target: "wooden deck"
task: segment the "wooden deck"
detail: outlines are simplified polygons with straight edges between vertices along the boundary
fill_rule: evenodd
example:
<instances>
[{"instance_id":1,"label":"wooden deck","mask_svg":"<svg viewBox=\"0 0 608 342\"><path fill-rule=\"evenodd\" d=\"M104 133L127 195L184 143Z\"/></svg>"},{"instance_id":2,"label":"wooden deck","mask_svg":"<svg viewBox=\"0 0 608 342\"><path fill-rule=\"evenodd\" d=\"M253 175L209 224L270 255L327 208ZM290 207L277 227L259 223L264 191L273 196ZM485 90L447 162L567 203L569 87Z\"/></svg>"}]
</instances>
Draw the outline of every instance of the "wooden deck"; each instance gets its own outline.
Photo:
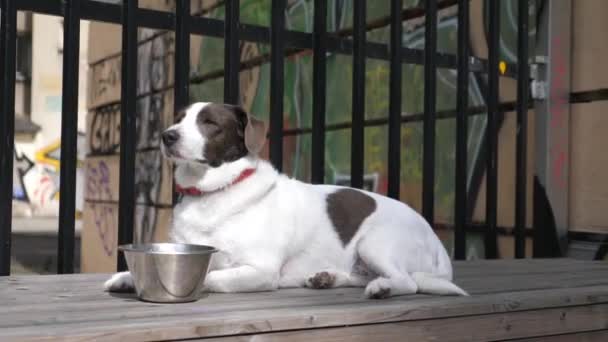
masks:
<instances>
[{"instance_id":1,"label":"wooden deck","mask_svg":"<svg viewBox=\"0 0 608 342\"><path fill-rule=\"evenodd\" d=\"M101 285L108 275L22 276L0 278L0 341L49 339L74 340L145 341L179 339L208 339L212 341L342 341L386 341L409 340L462 341L524 339L535 341L608 341L608 263L561 260L484 261L456 263L456 282L471 293L471 297L404 296L380 301L362 299L362 289L313 290L301 289L249 294L214 294L195 303L183 304L154 304L137 301L130 295L111 295L102 291Z\"/></svg>"}]
</instances>

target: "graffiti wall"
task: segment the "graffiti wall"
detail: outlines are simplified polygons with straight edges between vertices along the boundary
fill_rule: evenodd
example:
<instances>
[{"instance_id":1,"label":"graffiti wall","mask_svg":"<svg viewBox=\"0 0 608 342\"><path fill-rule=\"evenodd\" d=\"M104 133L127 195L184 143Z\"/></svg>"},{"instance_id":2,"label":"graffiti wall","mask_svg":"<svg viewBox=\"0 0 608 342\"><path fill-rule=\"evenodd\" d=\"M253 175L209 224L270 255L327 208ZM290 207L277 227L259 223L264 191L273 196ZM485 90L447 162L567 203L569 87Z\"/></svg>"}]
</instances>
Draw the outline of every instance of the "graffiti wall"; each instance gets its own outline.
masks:
<instances>
[{"instance_id":1,"label":"graffiti wall","mask_svg":"<svg viewBox=\"0 0 608 342\"><path fill-rule=\"evenodd\" d=\"M36 150L32 156L22 151L18 142L14 151L13 188L13 215L20 217L39 216L58 216L60 190L59 181L61 144L59 139L48 145ZM83 184L84 176L82 166L85 155L84 149L85 133L78 133L78 158L76 182L76 215L78 219L82 214L83 196Z\"/></svg>"}]
</instances>

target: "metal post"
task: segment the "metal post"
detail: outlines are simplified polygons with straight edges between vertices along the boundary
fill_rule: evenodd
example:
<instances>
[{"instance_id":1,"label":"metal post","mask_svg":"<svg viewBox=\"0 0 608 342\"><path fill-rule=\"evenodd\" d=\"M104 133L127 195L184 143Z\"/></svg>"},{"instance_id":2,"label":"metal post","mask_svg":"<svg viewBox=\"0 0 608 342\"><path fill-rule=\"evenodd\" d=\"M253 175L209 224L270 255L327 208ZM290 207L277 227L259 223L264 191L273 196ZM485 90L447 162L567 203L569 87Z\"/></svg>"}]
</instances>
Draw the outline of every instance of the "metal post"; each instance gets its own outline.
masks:
<instances>
[{"instance_id":1,"label":"metal post","mask_svg":"<svg viewBox=\"0 0 608 342\"><path fill-rule=\"evenodd\" d=\"M527 164L527 137L528 129L527 125L528 115L529 74L528 53L529 34L528 29L528 16L529 0L518 0L518 59L517 100L516 163L516 191L515 214L515 258L524 258L526 253L525 249L526 209L527 203L526 199L527 189L526 174Z\"/></svg>"},{"instance_id":2,"label":"metal post","mask_svg":"<svg viewBox=\"0 0 608 342\"><path fill-rule=\"evenodd\" d=\"M118 240L119 245L133 242L133 233L135 202L135 179L136 129L137 61L137 22L138 0L123 1L122 10L122 59L121 100L120 163L119 197ZM117 267L119 271L126 270L126 263L123 257L117 256Z\"/></svg>"},{"instance_id":3,"label":"metal post","mask_svg":"<svg viewBox=\"0 0 608 342\"><path fill-rule=\"evenodd\" d=\"M281 171L283 167L283 115L284 108L283 104L284 90L284 72L285 16L286 0L272 0L271 27L270 33L271 49L270 102L270 159L272 163L277 170Z\"/></svg>"},{"instance_id":4,"label":"metal post","mask_svg":"<svg viewBox=\"0 0 608 342\"><path fill-rule=\"evenodd\" d=\"M365 82L366 36L365 24L366 22L366 0L354 0L353 25L353 72L352 95L352 118L351 141L351 186L357 188L363 188L364 168L364 136L365 104Z\"/></svg>"},{"instance_id":5,"label":"metal post","mask_svg":"<svg viewBox=\"0 0 608 342\"><path fill-rule=\"evenodd\" d=\"M391 0L390 66L390 84L389 105L388 170L388 196L395 199L399 199L400 195L401 152L401 110L402 100L401 96L402 82L402 22L401 18L402 4L402 0Z\"/></svg>"},{"instance_id":6,"label":"metal post","mask_svg":"<svg viewBox=\"0 0 608 342\"><path fill-rule=\"evenodd\" d=\"M534 257L551 257L564 255L567 245L567 237L569 222L569 156L570 102L571 26L572 0L552 0L546 1L538 26L536 60L536 68L534 77L535 111L535 160L534 197L534 240L533 253Z\"/></svg>"},{"instance_id":7,"label":"metal post","mask_svg":"<svg viewBox=\"0 0 608 342\"><path fill-rule=\"evenodd\" d=\"M176 29L175 36L175 73L174 96L174 112L176 113L187 105L189 101L189 85L190 63L190 0L180 0L176 2L176 21L175 25Z\"/></svg>"},{"instance_id":8,"label":"metal post","mask_svg":"<svg viewBox=\"0 0 608 342\"><path fill-rule=\"evenodd\" d=\"M1 96L0 101L0 190L0 234L0 276L10 275L12 208L13 184L14 125L15 119L15 110L16 48L16 0L0 0L0 72L0 92Z\"/></svg>"},{"instance_id":9,"label":"metal post","mask_svg":"<svg viewBox=\"0 0 608 342\"><path fill-rule=\"evenodd\" d=\"M456 129L456 157L455 178L454 233L455 237L454 252L455 259L463 261L466 257L466 228L467 206L467 162L468 112L469 62L469 0L459 0L458 7L458 63L457 86L457 106Z\"/></svg>"},{"instance_id":10,"label":"metal post","mask_svg":"<svg viewBox=\"0 0 608 342\"><path fill-rule=\"evenodd\" d=\"M488 105L486 145L487 145L486 166L486 223L485 246L485 255L487 259L494 259L498 257L497 244L497 167L498 141L498 119L499 111L498 107L499 99L499 50L500 28L500 4L497 0L488 2L489 10L489 23L488 46L489 53L488 64L488 93L487 97Z\"/></svg>"},{"instance_id":11,"label":"metal post","mask_svg":"<svg viewBox=\"0 0 608 342\"><path fill-rule=\"evenodd\" d=\"M326 101L326 64L327 42L327 4L326 0L315 0L314 5L313 60L313 96L312 141L311 172L311 179L312 183L320 184L324 182L325 140L325 123Z\"/></svg>"},{"instance_id":12,"label":"metal post","mask_svg":"<svg viewBox=\"0 0 608 342\"><path fill-rule=\"evenodd\" d=\"M436 119L436 78L437 28L437 0L425 0L425 7L426 14L425 27L425 41L424 90L424 109L425 115L423 125L424 136L423 139L423 179L422 212L424 217L432 227L434 223L434 189L435 167L435 141Z\"/></svg>"},{"instance_id":13,"label":"metal post","mask_svg":"<svg viewBox=\"0 0 608 342\"><path fill-rule=\"evenodd\" d=\"M69 0L64 3L65 8L64 21L63 77L62 94L61 156L60 179L60 192L58 242L58 273L74 273L75 214L76 208L76 186L78 119L78 108L79 58L80 26L80 0Z\"/></svg>"},{"instance_id":14,"label":"metal post","mask_svg":"<svg viewBox=\"0 0 608 342\"><path fill-rule=\"evenodd\" d=\"M239 104L239 72L240 62L239 39L239 34L240 6L239 1L226 1L225 4L226 11L224 25L224 67L225 71L224 88L224 103Z\"/></svg>"}]
</instances>

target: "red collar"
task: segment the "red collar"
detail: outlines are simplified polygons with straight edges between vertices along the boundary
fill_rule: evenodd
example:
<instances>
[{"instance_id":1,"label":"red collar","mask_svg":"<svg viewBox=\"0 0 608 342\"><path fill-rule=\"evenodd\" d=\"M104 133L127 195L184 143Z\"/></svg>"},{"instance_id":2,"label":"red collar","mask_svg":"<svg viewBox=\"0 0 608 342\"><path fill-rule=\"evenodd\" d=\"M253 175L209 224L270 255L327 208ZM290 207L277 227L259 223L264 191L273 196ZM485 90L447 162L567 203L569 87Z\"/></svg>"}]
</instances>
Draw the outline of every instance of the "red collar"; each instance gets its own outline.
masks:
<instances>
[{"instance_id":1,"label":"red collar","mask_svg":"<svg viewBox=\"0 0 608 342\"><path fill-rule=\"evenodd\" d=\"M187 196L200 196L218 191L218 190L209 191L205 192L195 187L191 187L183 188L176 183L175 188L176 192L182 195ZM255 172L255 168L248 168L241 172L241 174L229 185L234 185L244 180L249 177Z\"/></svg>"}]
</instances>

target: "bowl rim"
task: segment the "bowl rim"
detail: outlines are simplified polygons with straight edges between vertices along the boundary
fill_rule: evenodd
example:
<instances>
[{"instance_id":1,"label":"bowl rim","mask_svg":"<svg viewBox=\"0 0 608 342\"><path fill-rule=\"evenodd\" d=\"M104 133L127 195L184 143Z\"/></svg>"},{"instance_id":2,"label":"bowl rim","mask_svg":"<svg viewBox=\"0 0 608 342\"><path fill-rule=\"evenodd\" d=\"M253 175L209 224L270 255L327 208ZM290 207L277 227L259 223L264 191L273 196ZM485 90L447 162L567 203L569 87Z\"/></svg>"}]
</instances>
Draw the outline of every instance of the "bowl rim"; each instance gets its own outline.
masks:
<instances>
[{"instance_id":1,"label":"bowl rim","mask_svg":"<svg viewBox=\"0 0 608 342\"><path fill-rule=\"evenodd\" d=\"M219 251L214 246L194 244L172 243L133 243L131 244L126 244L118 246L118 250L124 252L130 252L150 254L161 255L193 255L212 254ZM181 246L185 246L193 250L187 251L157 251L149 250L148 247L157 246L160 245L169 245L173 246L177 245Z\"/></svg>"}]
</instances>

